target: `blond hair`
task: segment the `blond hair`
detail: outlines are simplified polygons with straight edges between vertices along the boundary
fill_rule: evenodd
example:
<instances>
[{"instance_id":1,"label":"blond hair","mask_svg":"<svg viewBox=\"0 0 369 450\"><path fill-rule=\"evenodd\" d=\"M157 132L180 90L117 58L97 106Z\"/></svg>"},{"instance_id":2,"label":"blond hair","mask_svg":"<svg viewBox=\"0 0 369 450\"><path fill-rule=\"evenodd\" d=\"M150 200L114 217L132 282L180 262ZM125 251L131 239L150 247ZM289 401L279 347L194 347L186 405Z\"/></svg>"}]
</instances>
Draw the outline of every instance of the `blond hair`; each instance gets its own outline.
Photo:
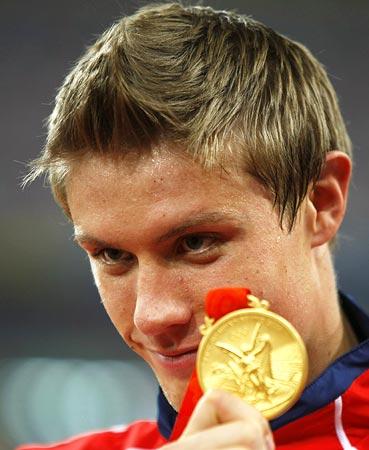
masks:
<instances>
[{"instance_id":1,"label":"blond hair","mask_svg":"<svg viewBox=\"0 0 369 450\"><path fill-rule=\"evenodd\" d=\"M90 152L120 155L133 151L150 151L152 145L162 140L175 143L207 168L221 163L233 153L240 154L246 170L256 177L272 192L282 220L286 214L291 227L309 186L319 177L328 151L338 149L350 154L351 148L334 90L323 67L304 46L285 37L251 18L224 11L215 11L208 7L186 7L176 3L143 7L131 16L123 18L104 33L86 52L66 78L56 98L56 105L49 119L46 145L40 157L32 163L27 182L42 174L47 174L56 198L68 213L68 204L65 192L66 179L73 161Z\"/></svg>"}]
</instances>

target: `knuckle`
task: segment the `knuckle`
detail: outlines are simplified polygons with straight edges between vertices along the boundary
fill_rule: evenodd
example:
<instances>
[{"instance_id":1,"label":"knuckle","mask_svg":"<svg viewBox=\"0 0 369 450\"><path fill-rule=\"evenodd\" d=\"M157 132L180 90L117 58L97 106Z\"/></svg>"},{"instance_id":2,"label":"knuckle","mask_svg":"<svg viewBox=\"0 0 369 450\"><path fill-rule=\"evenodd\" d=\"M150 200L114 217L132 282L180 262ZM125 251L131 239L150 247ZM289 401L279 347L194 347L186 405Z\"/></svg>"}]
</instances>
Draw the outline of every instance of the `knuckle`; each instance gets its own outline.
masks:
<instances>
[{"instance_id":1,"label":"knuckle","mask_svg":"<svg viewBox=\"0 0 369 450\"><path fill-rule=\"evenodd\" d=\"M204 396L206 400L215 401L219 401L217 400L221 399L224 394L224 392L218 389L210 389L210 390L206 392Z\"/></svg>"},{"instance_id":2,"label":"knuckle","mask_svg":"<svg viewBox=\"0 0 369 450\"><path fill-rule=\"evenodd\" d=\"M247 423L243 421L239 423L239 433L240 443L248 448L259 448L260 444L264 441L264 434L263 428L260 421L255 419L256 418L251 418Z\"/></svg>"}]
</instances>

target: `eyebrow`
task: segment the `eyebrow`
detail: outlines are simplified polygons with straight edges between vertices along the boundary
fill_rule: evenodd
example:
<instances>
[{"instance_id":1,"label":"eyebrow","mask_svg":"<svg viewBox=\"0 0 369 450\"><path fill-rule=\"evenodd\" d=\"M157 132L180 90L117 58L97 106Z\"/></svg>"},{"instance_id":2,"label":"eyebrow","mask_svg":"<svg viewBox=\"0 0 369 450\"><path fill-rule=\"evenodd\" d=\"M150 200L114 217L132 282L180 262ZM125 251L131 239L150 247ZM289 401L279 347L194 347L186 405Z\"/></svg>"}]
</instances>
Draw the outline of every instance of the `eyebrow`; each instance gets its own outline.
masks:
<instances>
[{"instance_id":1,"label":"eyebrow","mask_svg":"<svg viewBox=\"0 0 369 450\"><path fill-rule=\"evenodd\" d=\"M103 240L98 239L87 233L79 232L75 232L73 236L73 240L79 244L86 243L92 244L101 247L108 247L106 248L112 247L111 243L108 242Z\"/></svg>"},{"instance_id":2,"label":"eyebrow","mask_svg":"<svg viewBox=\"0 0 369 450\"><path fill-rule=\"evenodd\" d=\"M232 222L240 225L240 221L232 215L225 213L214 212L212 213L202 213L198 215L194 218L189 220L174 228L162 235L157 239L157 243L159 243L177 236L181 234L188 229L207 224L214 224L222 222Z\"/></svg>"},{"instance_id":3,"label":"eyebrow","mask_svg":"<svg viewBox=\"0 0 369 450\"><path fill-rule=\"evenodd\" d=\"M232 223L239 226L242 222L232 214L230 214L223 212L213 212L211 213L200 213L195 217L186 221L180 225L171 229L157 238L156 243L160 243L182 234L187 230L195 227L207 224L216 224L222 222ZM73 237L74 241L81 243L89 243L100 247L115 248L115 246L108 242L97 238L87 233L76 231Z\"/></svg>"}]
</instances>

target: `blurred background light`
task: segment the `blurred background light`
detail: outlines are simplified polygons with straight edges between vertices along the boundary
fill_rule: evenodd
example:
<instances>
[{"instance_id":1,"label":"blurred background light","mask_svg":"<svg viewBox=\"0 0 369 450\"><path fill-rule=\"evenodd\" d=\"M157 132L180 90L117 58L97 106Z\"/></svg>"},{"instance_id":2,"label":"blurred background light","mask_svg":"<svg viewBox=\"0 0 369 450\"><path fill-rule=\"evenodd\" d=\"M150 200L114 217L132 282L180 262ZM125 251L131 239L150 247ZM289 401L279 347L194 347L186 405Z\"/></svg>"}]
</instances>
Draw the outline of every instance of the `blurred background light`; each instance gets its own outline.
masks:
<instances>
[{"instance_id":1,"label":"blurred background light","mask_svg":"<svg viewBox=\"0 0 369 450\"><path fill-rule=\"evenodd\" d=\"M107 360L93 361L76 359L25 358L0 360L0 435L8 448L14 448L15 445L26 442L52 442L86 431L112 427L129 423L138 417L155 418L156 400L156 384L150 373L141 362L127 362Z\"/></svg>"}]
</instances>

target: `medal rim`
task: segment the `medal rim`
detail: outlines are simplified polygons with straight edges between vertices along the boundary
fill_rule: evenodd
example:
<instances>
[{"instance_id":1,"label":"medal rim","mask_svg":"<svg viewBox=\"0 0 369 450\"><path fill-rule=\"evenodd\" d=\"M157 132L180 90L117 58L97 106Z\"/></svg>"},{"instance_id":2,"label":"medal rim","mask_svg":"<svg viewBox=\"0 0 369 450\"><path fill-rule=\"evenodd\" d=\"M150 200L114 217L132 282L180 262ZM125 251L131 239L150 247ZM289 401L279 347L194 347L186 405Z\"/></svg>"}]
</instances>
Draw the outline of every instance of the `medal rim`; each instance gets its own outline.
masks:
<instances>
[{"instance_id":1,"label":"medal rim","mask_svg":"<svg viewBox=\"0 0 369 450\"><path fill-rule=\"evenodd\" d=\"M303 362L303 371L299 387L288 402L282 407L276 411L268 413L268 410L264 411L259 411L266 419L270 420L280 416L294 405L297 401L304 389L306 384L308 373L308 357L305 344L302 338L294 326L286 319L280 315L269 310L261 308L245 308L228 313L214 323L203 337L199 346L196 361L196 368L201 389L205 392L207 391L200 368L203 357L204 349L208 341L213 334L219 328L225 323L239 316L248 316L255 315L261 317L259 318L267 317L282 324L284 328L290 332L297 343L300 349Z\"/></svg>"}]
</instances>

